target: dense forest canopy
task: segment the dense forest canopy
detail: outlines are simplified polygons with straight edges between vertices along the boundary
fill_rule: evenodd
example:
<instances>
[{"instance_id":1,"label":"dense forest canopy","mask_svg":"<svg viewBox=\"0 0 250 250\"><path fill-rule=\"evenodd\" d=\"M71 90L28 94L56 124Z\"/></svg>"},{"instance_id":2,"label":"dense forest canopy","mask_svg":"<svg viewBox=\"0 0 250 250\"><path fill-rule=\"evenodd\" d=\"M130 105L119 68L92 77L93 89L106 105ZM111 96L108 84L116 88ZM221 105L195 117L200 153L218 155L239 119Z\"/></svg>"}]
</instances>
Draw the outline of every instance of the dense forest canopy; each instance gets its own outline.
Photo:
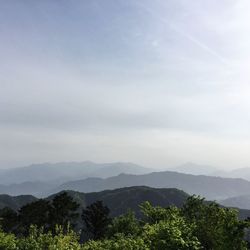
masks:
<instances>
[{"instance_id":1,"label":"dense forest canopy","mask_svg":"<svg viewBox=\"0 0 250 250\"><path fill-rule=\"evenodd\" d=\"M43 200L41 199L21 207L17 212L9 208L5 208L0 211L1 224L0 239L0 249L15 250L41 250L45 249L52 250L56 249L89 250L128 250L132 249L141 250L163 250L167 249L174 250L178 249L183 250L188 249L192 250L205 249L226 250L230 249L235 250L247 249L246 233L249 226L248 220L242 221L238 219L236 210L228 208L224 208L213 202L206 202L198 196L190 196L181 208L174 206L163 207L159 206L152 206L149 202L145 202L140 205L141 213L144 215L139 219L131 210L124 214L116 217L111 217L109 209L102 201L96 201L79 212L79 205L65 192L56 196L50 201ZM75 222L80 216L84 226L80 229Z\"/></svg>"}]
</instances>

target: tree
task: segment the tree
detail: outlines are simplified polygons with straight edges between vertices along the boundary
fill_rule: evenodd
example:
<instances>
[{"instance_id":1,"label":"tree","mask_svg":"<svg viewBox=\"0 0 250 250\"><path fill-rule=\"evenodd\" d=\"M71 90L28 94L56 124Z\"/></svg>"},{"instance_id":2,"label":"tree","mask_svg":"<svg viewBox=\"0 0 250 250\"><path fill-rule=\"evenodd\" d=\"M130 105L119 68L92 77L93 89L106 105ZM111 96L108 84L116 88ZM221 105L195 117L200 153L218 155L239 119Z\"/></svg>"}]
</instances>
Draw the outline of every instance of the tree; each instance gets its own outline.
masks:
<instances>
[{"instance_id":1,"label":"tree","mask_svg":"<svg viewBox=\"0 0 250 250\"><path fill-rule=\"evenodd\" d=\"M73 228L75 226L75 222L78 217L79 217L79 213L77 211L79 207L79 204L73 200L74 199L65 192L55 196L52 201L49 211L50 230L54 230L56 225L62 225L65 229L69 223Z\"/></svg>"},{"instance_id":2,"label":"tree","mask_svg":"<svg viewBox=\"0 0 250 250\"><path fill-rule=\"evenodd\" d=\"M153 206L149 203L151 202L146 201L140 205L141 210L144 216L144 221L148 223L153 224L163 220L169 219L174 215L172 214L174 207L166 207L166 208L158 206Z\"/></svg>"},{"instance_id":3,"label":"tree","mask_svg":"<svg viewBox=\"0 0 250 250\"><path fill-rule=\"evenodd\" d=\"M194 234L195 224L186 222L180 211L177 207L170 207L164 208L158 206L154 207L148 202L144 202L141 206L142 211L145 217L145 221L146 223L143 227L142 233L142 237L146 243L150 244L150 249L155 250L164 250L166 249L173 250L177 249L182 250L190 249L195 250L202 249L200 243L198 239Z\"/></svg>"},{"instance_id":4,"label":"tree","mask_svg":"<svg viewBox=\"0 0 250 250\"><path fill-rule=\"evenodd\" d=\"M6 207L0 210L0 223L1 227L4 232L14 232L18 224L18 217L17 212L10 208Z\"/></svg>"},{"instance_id":5,"label":"tree","mask_svg":"<svg viewBox=\"0 0 250 250\"><path fill-rule=\"evenodd\" d=\"M38 228L43 227L45 231L49 230L54 231L56 225L62 225L65 229L70 222L73 227L74 221L79 215L76 211L79 206L66 192L64 192L54 197L52 201L48 201L43 199L30 203L22 207L19 211L19 233L26 235L28 234L31 225L36 225Z\"/></svg>"},{"instance_id":6,"label":"tree","mask_svg":"<svg viewBox=\"0 0 250 250\"><path fill-rule=\"evenodd\" d=\"M17 250L16 243L16 239L14 235L9 233L8 234L4 232L0 229L0 250Z\"/></svg>"},{"instance_id":7,"label":"tree","mask_svg":"<svg viewBox=\"0 0 250 250\"><path fill-rule=\"evenodd\" d=\"M41 228L39 229L35 226L31 226L27 237L23 237L19 238L18 239L16 243L16 248L12 249L15 250L69 250L81 250L81 246L79 243L79 237L75 232L70 229L69 228L65 230L63 227L59 226L56 227L54 234L53 234L49 231L50 232L46 232Z\"/></svg>"},{"instance_id":8,"label":"tree","mask_svg":"<svg viewBox=\"0 0 250 250\"><path fill-rule=\"evenodd\" d=\"M91 238L92 236L94 240L100 239L104 236L108 226L110 224L111 220L109 217L109 213L110 211L108 207L103 205L103 201L97 201L84 209L83 208L82 215L82 219L85 225L85 227L84 231L90 234Z\"/></svg>"},{"instance_id":9,"label":"tree","mask_svg":"<svg viewBox=\"0 0 250 250\"><path fill-rule=\"evenodd\" d=\"M30 226L35 225L40 228L40 227L44 227L46 229L48 228L49 220L49 212L50 206L49 202L43 199L39 200L25 205L19 209L19 223L20 221L19 228L19 232L20 232L26 235L28 234Z\"/></svg>"},{"instance_id":10,"label":"tree","mask_svg":"<svg viewBox=\"0 0 250 250\"><path fill-rule=\"evenodd\" d=\"M182 209L182 213L183 215L189 223L193 223L196 225L195 234L201 243L204 249L227 250L237 250L246 249L246 243L243 239L244 235L244 230L249 224L245 221L239 221L237 215L237 211L233 209L220 207L217 203L213 202L205 202L204 199L197 196L190 196L185 204Z\"/></svg>"},{"instance_id":11,"label":"tree","mask_svg":"<svg viewBox=\"0 0 250 250\"><path fill-rule=\"evenodd\" d=\"M107 236L110 237L111 237L118 234L122 234L125 236L136 236L140 234L141 228L138 221L135 217L135 216L134 212L130 211L127 211L129 212L125 214L117 217L113 219L111 224L109 226L107 232Z\"/></svg>"}]
</instances>

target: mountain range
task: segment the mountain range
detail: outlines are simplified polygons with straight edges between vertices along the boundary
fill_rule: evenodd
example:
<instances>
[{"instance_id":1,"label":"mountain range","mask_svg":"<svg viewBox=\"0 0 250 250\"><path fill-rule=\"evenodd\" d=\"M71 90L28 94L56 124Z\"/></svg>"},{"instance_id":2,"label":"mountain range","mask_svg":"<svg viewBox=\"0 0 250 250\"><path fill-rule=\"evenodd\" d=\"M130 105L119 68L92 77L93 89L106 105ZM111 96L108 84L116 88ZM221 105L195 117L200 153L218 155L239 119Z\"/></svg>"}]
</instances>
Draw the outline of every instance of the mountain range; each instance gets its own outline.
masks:
<instances>
[{"instance_id":1,"label":"mountain range","mask_svg":"<svg viewBox=\"0 0 250 250\"><path fill-rule=\"evenodd\" d=\"M90 177L100 177L105 178L124 173L142 174L152 172L152 170L132 163L117 162L115 163L96 163L88 161L82 162L71 162L51 163L33 164L29 166L9 169L0 169L0 194L18 195L25 194L31 194L40 197L51 193L52 190L64 183L72 180L83 179Z\"/></svg>"},{"instance_id":2,"label":"mountain range","mask_svg":"<svg viewBox=\"0 0 250 250\"><path fill-rule=\"evenodd\" d=\"M136 216L140 217L141 215L139 205L148 200L152 205L165 207L173 205L180 207L184 204L189 195L186 193L180 190L172 188L152 188L144 186L137 186L135 187L129 187L111 190L107 190L99 192L85 193L73 191L66 191L76 202L80 204L79 213L84 208L89 205L98 200L102 200L106 206L108 206L110 210L110 215L113 217L118 216L125 213L129 210L135 211ZM21 206L37 200L37 198L33 196L27 195L18 196L0 195L0 209L5 207L9 207L17 211ZM250 216L250 210L239 209L239 218L244 219ZM45 199L50 200L59 193L50 196Z\"/></svg>"},{"instance_id":3,"label":"mountain range","mask_svg":"<svg viewBox=\"0 0 250 250\"><path fill-rule=\"evenodd\" d=\"M183 173L197 175L201 175L216 176L228 178L240 178L245 179L250 181L250 168L247 167L243 168L239 168L231 170L222 170L218 168L208 165L202 165L190 162L189 162L187 163L186 163L176 167L170 168L167 170Z\"/></svg>"},{"instance_id":4,"label":"mountain range","mask_svg":"<svg viewBox=\"0 0 250 250\"><path fill-rule=\"evenodd\" d=\"M152 169L150 169L131 163L115 162L117 163L96 163L89 161L82 162L72 162L50 163L34 164L29 166L9 169L2 169L0 172L0 181L1 185L20 184L26 182L47 182L62 183L68 181L77 179L81 179L89 177L100 177L105 178L117 175L121 173L136 174L142 174L152 172Z\"/></svg>"},{"instance_id":5,"label":"mountain range","mask_svg":"<svg viewBox=\"0 0 250 250\"><path fill-rule=\"evenodd\" d=\"M65 190L72 190L82 192L97 192L108 189L114 189L133 186L146 186L158 188L175 188L183 190L189 194L195 194L200 195L210 200L222 200L236 196L248 195L250 188L250 182L246 180L238 178L225 178L213 176L186 174L179 172L170 171L152 172L152 169L146 168L130 163L115 163L99 164L91 162L83 162L79 163L65 163L32 165L27 167L0 171L0 193L12 195L21 195L26 194L33 195L37 197L44 197ZM190 163L178 169L184 169L190 167ZM198 165L192 164L192 169L197 169ZM3 183L14 183L4 185ZM207 168L203 165L203 169Z\"/></svg>"},{"instance_id":6,"label":"mountain range","mask_svg":"<svg viewBox=\"0 0 250 250\"><path fill-rule=\"evenodd\" d=\"M234 196L249 194L250 186L250 182L242 179L225 178L199 175L199 176L168 171L157 172L141 175L121 174L117 176L106 178L88 178L86 179L68 182L61 185L52 191L54 192L58 192L62 190L73 190L81 192L95 192L107 189L113 189L132 186L146 186L158 188L176 188L184 191L191 195L193 194L200 195L210 200L219 200Z\"/></svg>"}]
</instances>

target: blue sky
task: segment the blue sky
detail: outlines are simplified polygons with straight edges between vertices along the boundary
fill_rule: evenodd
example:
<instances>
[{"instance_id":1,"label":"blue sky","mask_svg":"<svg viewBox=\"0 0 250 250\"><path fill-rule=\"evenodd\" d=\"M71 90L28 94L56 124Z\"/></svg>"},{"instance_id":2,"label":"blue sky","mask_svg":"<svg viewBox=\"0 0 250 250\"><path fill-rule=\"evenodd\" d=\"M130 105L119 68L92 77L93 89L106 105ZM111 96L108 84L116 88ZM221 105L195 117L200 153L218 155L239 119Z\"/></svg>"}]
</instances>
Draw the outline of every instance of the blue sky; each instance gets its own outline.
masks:
<instances>
[{"instance_id":1,"label":"blue sky","mask_svg":"<svg viewBox=\"0 0 250 250\"><path fill-rule=\"evenodd\" d=\"M39 162L73 161L90 160L99 162L120 161L129 161L153 167L168 167L190 161L227 168L250 166L249 147L250 75L248 67L250 62L250 4L248 0L228 1L187 1L181 0L163 1L135 0L37 1L2 0L0 5L0 167L5 168Z\"/></svg>"}]
</instances>

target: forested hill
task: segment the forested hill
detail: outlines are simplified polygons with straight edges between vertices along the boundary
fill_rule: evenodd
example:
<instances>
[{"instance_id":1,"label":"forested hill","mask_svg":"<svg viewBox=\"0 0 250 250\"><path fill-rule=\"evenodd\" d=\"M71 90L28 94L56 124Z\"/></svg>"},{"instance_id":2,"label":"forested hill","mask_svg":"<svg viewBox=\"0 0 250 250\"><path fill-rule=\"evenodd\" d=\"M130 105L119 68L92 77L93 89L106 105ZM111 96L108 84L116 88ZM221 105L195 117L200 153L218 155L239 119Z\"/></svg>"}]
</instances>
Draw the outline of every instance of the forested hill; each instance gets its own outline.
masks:
<instances>
[{"instance_id":1,"label":"forested hill","mask_svg":"<svg viewBox=\"0 0 250 250\"><path fill-rule=\"evenodd\" d=\"M131 187L123 188L112 190L106 190L101 192L89 193L86 194L72 191L68 191L69 194L74 197L75 200L80 199L87 205L91 204L98 200L102 200L110 209L112 216L117 216L127 212L128 209L134 210L138 216L139 209L139 205L148 200L152 205L158 205L164 207L174 205L180 208L185 202L189 195L180 190L171 188L167 189L160 189L141 186L139 187Z\"/></svg>"},{"instance_id":2,"label":"forested hill","mask_svg":"<svg viewBox=\"0 0 250 250\"><path fill-rule=\"evenodd\" d=\"M67 191L68 194L80 205L80 209L84 208L98 200L101 200L110 208L111 216L117 216L123 214L130 209L134 211L138 215L140 215L139 205L145 201L149 201L152 205L156 205L164 207L174 205L180 208L185 202L189 196L188 194L180 190L172 188L154 188L143 186L135 186L133 187L129 187L112 190L107 190L99 192L87 193L83 193L75 191ZM0 209L4 207L9 207L15 210L17 210L22 206L26 204L37 200L37 198L33 196L27 195L18 196L0 195ZM239 209L239 217L243 219L250 216L250 210L245 210ZM48 200L52 200L57 194L54 194L46 198Z\"/></svg>"},{"instance_id":3,"label":"forested hill","mask_svg":"<svg viewBox=\"0 0 250 250\"><path fill-rule=\"evenodd\" d=\"M193 194L200 195L210 200L217 200L240 195L249 194L250 186L250 182L242 179L225 178L199 175L199 176L168 171L156 172L140 175L120 174L120 175L104 179L100 178L89 178L82 180L68 182L53 190L53 193L63 190L72 190L82 192L96 192L108 189L113 189L132 186L146 186L158 188L175 188L183 190L191 195Z\"/></svg>"},{"instance_id":4,"label":"forested hill","mask_svg":"<svg viewBox=\"0 0 250 250\"><path fill-rule=\"evenodd\" d=\"M113 190L107 190L100 192L88 193L84 193L73 191L66 191L72 197L73 197L76 202L80 204L81 207L85 207L89 205L98 200L101 200L110 208L112 216L116 216L125 213L129 208L137 212L139 211L139 205L145 201L148 201L154 205L166 206L175 205L179 207L185 202L188 196L185 192L175 189L161 189L151 188L142 186L140 187L130 187ZM16 196L12 197L8 195L0 195L0 208L9 207L15 210L26 204L38 200L33 196L29 196L25 195L21 196ZM47 200L51 200L56 194L46 197Z\"/></svg>"},{"instance_id":5,"label":"forested hill","mask_svg":"<svg viewBox=\"0 0 250 250\"><path fill-rule=\"evenodd\" d=\"M238 217L237 211L221 207L214 202L208 202L199 197L189 196L182 191L175 189L158 189L146 187L129 187L120 189L86 194L73 191L63 192L53 195L45 199L41 199L23 206L17 212L9 208L4 208L0 210L1 227L0 232L0 249L20 250L33 249L35 245L37 249L82 249L86 250L113 249L136 249L140 250L151 249L190 249L194 250L203 249L238 249L245 250L250 238L246 233L249 228L249 221ZM247 217L247 211L243 211Z\"/></svg>"}]
</instances>

